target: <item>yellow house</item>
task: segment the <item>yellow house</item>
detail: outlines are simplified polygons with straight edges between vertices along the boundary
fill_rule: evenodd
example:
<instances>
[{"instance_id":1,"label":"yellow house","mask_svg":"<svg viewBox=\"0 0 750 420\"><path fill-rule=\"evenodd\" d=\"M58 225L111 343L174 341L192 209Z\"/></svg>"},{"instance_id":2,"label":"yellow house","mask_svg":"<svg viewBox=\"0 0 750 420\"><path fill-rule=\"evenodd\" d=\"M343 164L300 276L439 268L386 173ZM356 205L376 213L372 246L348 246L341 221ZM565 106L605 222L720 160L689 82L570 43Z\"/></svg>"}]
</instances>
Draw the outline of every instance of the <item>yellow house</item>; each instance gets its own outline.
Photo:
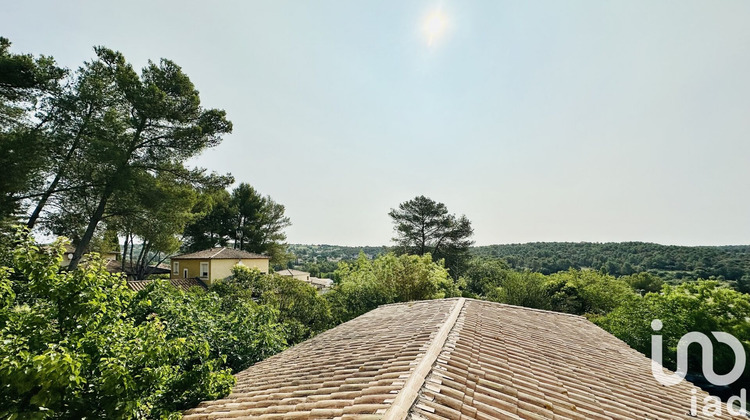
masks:
<instances>
[{"instance_id":1,"label":"yellow house","mask_svg":"<svg viewBox=\"0 0 750 420\"><path fill-rule=\"evenodd\" d=\"M199 278L208 285L216 281L230 276L232 268L236 265L243 265L249 268L256 268L263 273L268 273L270 257L241 250L221 247L222 248L213 248L192 253L175 256L171 258L171 279Z\"/></svg>"}]
</instances>

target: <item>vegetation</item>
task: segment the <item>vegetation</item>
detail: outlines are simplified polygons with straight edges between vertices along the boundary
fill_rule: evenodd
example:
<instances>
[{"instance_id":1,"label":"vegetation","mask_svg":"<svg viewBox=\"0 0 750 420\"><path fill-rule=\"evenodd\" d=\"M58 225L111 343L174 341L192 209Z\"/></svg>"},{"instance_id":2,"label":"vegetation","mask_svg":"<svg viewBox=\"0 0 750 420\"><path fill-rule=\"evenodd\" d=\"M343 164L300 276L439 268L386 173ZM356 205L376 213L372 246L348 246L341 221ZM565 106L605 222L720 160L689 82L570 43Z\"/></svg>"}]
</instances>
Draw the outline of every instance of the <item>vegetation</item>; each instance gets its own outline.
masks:
<instances>
[{"instance_id":1,"label":"vegetation","mask_svg":"<svg viewBox=\"0 0 750 420\"><path fill-rule=\"evenodd\" d=\"M23 234L13 256L14 266L0 268L0 349L0 416L6 418L73 418L96 417L100 418L171 417L176 410L190 406L205 398L215 398L227 393L235 381L216 347L197 330L183 331L162 319L155 310L144 311L143 304L120 277L108 273L98 261L94 260L73 271L59 272L63 251L62 242L58 242L50 254L44 253ZM216 325L214 335L230 333ZM162 304L162 311L169 310Z\"/></svg>"},{"instance_id":2,"label":"vegetation","mask_svg":"<svg viewBox=\"0 0 750 420\"><path fill-rule=\"evenodd\" d=\"M685 246L669 246L638 242L625 243L537 243L482 246L471 249L473 255L482 257L503 259L512 268L520 270L531 270L546 274L573 269L591 269L617 276L629 275L646 272L656 275L668 282L677 283L682 281L713 278L732 281L750 291L750 246L689 247Z\"/></svg>"},{"instance_id":3,"label":"vegetation","mask_svg":"<svg viewBox=\"0 0 750 420\"><path fill-rule=\"evenodd\" d=\"M50 57L34 57L27 54L14 54L10 52L11 42L7 39L0 36L0 165L3 169L3 175L0 179L0 227L4 226L6 230L20 215L23 200L28 199L29 193L43 177L44 168L51 163L45 153L39 153L46 144L44 129L48 116L48 100L62 89L62 80L68 72L56 66L55 61Z\"/></svg>"},{"instance_id":4,"label":"vegetation","mask_svg":"<svg viewBox=\"0 0 750 420\"><path fill-rule=\"evenodd\" d=\"M649 293L644 296L624 300L616 307L604 315L591 317L593 321L637 350L649 356L651 355L651 334L662 334L664 342L664 365L673 370L676 368L676 350L679 339L689 332L701 332L712 338L711 331L721 331L729 333L741 341L747 354L750 350L750 295L738 292L726 287L715 281L698 281L685 283L677 286L665 286L659 293ZM702 382L700 366L702 362L701 352L691 351L688 358L689 369L695 382L710 389L712 393L726 397L739 394L742 385L750 382L750 366L746 367L744 374L733 386L723 389L718 389ZM731 370L735 362L734 354L728 346L716 344L714 348L714 370L718 373L725 373ZM651 320L660 319L665 327L657 333L651 329Z\"/></svg>"},{"instance_id":5,"label":"vegetation","mask_svg":"<svg viewBox=\"0 0 750 420\"><path fill-rule=\"evenodd\" d=\"M185 251L196 251L217 246L226 246L231 243L237 248L270 256L273 264L282 264L287 260L284 229L291 224L289 218L284 215L284 206L273 201L270 196L261 196L250 184L242 183L229 193L225 190L211 191L207 193L198 205L206 208L202 215L185 228Z\"/></svg>"},{"instance_id":6,"label":"vegetation","mask_svg":"<svg viewBox=\"0 0 750 420\"><path fill-rule=\"evenodd\" d=\"M382 304L449 297L460 295L459 286L450 276L441 263L434 263L429 254L423 256L405 255L398 256L390 253L371 260L362 255L353 263L341 262L335 276L340 279L333 289L326 294L326 298L330 301L334 318L337 323L352 319L377 307Z\"/></svg>"},{"instance_id":7,"label":"vegetation","mask_svg":"<svg viewBox=\"0 0 750 420\"><path fill-rule=\"evenodd\" d=\"M396 250L401 253L420 255L430 254L437 260L444 260L446 266L455 279L460 275L468 258L468 251L473 242L469 239L473 234L470 221L464 216L457 217L449 213L445 205L423 196L419 196L413 199L400 204L398 209L391 209L388 215L392 218L397 236L393 240L397 243Z\"/></svg>"},{"instance_id":8,"label":"vegetation","mask_svg":"<svg viewBox=\"0 0 750 420\"><path fill-rule=\"evenodd\" d=\"M674 369L677 341L687 332L729 331L750 349L750 246L684 247L644 244L541 243L470 248L473 230L467 217L450 214L445 205L420 195L389 211L396 233L396 247L339 247L328 245L292 245L288 255L283 231L290 223L282 206L244 182L227 191L234 178L187 166L188 160L216 144L233 128L222 110L201 108L198 92L179 66L168 60L150 63L138 74L119 52L97 47L95 58L74 72L57 67L52 58L10 53L10 41L0 37L0 163L4 171L0 184L0 363L0 418L174 418L200 400L226 396L234 383L232 373L386 303L461 296L586 316L636 349L650 356L651 320L664 321L665 365ZM275 266L299 267L336 281L324 296L309 284L290 278L236 266L232 276L209 287L183 291L159 279L138 293L131 291L121 276L110 274L95 256L82 263L84 250L116 250L122 237L122 267L143 278L149 268L180 248L190 251L225 245L272 256ZM24 219L26 227L72 238L76 248L69 269L61 270L63 239L48 248L35 244L26 230L13 234L9 226ZM716 345L716 370L724 373L735 360L726 348ZM702 360L691 351L690 369L697 372ZM747 370L739 383L750 381Z\"/></svg>"}]
</instances>

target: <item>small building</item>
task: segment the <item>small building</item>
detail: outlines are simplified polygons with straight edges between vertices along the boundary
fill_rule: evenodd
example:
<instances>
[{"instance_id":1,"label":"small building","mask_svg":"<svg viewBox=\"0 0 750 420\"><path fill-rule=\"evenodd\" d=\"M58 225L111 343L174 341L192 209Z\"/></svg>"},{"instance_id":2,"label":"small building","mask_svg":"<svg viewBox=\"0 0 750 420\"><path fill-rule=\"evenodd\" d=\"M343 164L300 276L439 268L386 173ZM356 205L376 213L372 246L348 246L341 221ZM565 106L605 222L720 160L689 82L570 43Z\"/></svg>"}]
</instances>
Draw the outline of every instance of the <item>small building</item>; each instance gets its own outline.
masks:
<instances>
[{"instance_id":1,"label":"small building","mask_svg":"<svg viewBox=\"0 0 750 420\"><path fill-rule=\"evenodd\" d=\"M203 402L183 414L186 420L256 418L315 419L403 419L426 420L483 419L615 419L626 420L691 418L691 402L698 401L696 418L731 418L722 402L723 415L714 417L702 411L708 394L687 381L665 387L652 376L652 361L583 317L462 298L385 305L307 340L235 374L237 384L230 395L217 400Z\"/></svg>"},{"instance_id":2,"label":"small building","mask_svg":"<svg viewBox=\"0 0 750 420\"><path fill-rule=\"evenodd\" d=\"M268 273L270 257L237 249L219 247L171 257L171 279L178 279L197 278L209 285L218 280L228 277L232 274L232 268L237 265L241 265L251 268L255 268L264 273Z\"/></svg>"},{"instance_id":3,"label":"small building","mask_svg":"<svg viewBox=\"0 0 750 420\"><path fill-rule=\"evenodd\" d=\"M310 277L310 284L317 288L321 293L327 292L333 285L333 280L326 278Z\"/></svg>"},{"instance_id":4,"label":"small building","mask_svg":"<svg viewBox=\"0 0 750 420\"><path fill-rule=\"evenodd\" d=\"M285 269L277 271L275 273L283 276L292 277L298 280L304 281L310 284L310 273L298 270L290 269Z\"/></svg>"},{"instance_id":5,"label":"small building","mask_svg":"<svg viewBox=\"0 0 750 420\"><path fill-rule=\"evenodd\" d=\"M333 280L325 278L312 277L309 272L291 269L282 269L275 273L283 276L291 277L309 284L318 289L322 293L327 292L333 284Z\"/></svg>"}]
</instances>

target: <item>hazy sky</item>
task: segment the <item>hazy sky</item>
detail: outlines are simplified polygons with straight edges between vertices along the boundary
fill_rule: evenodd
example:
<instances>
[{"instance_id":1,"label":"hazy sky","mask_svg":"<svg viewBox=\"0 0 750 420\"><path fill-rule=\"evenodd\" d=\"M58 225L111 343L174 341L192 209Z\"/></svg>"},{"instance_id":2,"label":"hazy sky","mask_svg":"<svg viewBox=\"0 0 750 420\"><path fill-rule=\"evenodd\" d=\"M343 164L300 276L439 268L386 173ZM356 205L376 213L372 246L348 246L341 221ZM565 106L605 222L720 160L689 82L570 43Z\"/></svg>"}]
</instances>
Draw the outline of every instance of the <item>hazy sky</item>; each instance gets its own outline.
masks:
<instances>
[{"instance_id":1,"label":"hazy sky","mask_svg":"<svg viewBox=\"0 0 750 420\"><path fill-rule=\"evenodd\" d=\"M75 67L93 56L92 45L102 45L119 50L139 68L149 59L169 58L180 64L198 88L205 106L226 109L235 131L217 148L203 154L195 164L231 174L285 205L293 225L287 232L290 243L388 244L393 232L388 210L421 193L446 204L451 212L465 214L473 223L477 244L541 241L648 241L669 244L750 244L750 1L617 1L361 1L57 1L2 1L0 33L13 41L13 51L52 55L64 66ZM423 29L425 19L438 8L445 18L446 30L429 45Z\"/></svg>"}]
</instances>

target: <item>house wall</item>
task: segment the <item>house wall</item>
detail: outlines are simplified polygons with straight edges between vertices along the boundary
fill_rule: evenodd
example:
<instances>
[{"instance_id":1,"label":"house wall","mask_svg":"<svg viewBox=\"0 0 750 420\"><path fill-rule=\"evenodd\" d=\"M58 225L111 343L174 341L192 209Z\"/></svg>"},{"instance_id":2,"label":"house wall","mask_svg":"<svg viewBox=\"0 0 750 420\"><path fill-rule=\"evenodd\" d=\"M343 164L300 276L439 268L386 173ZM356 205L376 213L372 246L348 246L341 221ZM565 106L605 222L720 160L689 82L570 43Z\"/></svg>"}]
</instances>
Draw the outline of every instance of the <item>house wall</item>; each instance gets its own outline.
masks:
<instances>
[{"instance_id":1,"label":"house wall","mask_svg":"<svg viewBox=\"0 0 750 420\"><path fill-rule=\"evenodd\" d=\"M310 282L310 278L309 274L298 274L291 277L301 281L308 282L308 283Z\"/></svg>"},{"instance_id":2,"label":"house wall","mask_svg":"<svg viewBox=\"0 0 750 420\"><path fill-rule=\"evenodd\" d=\"M240 260L230 259L215 259L211 261L210 270L210 283L227 277L232 274L231 270L235 265L240 264L250 268L255 268L264 273L268 273L269 265L269 259L244 259Z\"/></svg>"},{"instance_id":3,"label":"house wall","mask_svg":"<svg viewBox=\"0 0 750 420\"><path fill-rule=\"evenodd\" d=\"M194 278L200 276L200 262L206 262L211 261L206 259L200 260L199 259L193 260L172 260L170 263L171 279L178 279L183 278L183 272L186 267L188 270L188 278ZM178 273L174 273L174 261L179 262L180 267ZM209 266L209 276L210 274L210 264Z\"/></svg>"}]
</instances>

